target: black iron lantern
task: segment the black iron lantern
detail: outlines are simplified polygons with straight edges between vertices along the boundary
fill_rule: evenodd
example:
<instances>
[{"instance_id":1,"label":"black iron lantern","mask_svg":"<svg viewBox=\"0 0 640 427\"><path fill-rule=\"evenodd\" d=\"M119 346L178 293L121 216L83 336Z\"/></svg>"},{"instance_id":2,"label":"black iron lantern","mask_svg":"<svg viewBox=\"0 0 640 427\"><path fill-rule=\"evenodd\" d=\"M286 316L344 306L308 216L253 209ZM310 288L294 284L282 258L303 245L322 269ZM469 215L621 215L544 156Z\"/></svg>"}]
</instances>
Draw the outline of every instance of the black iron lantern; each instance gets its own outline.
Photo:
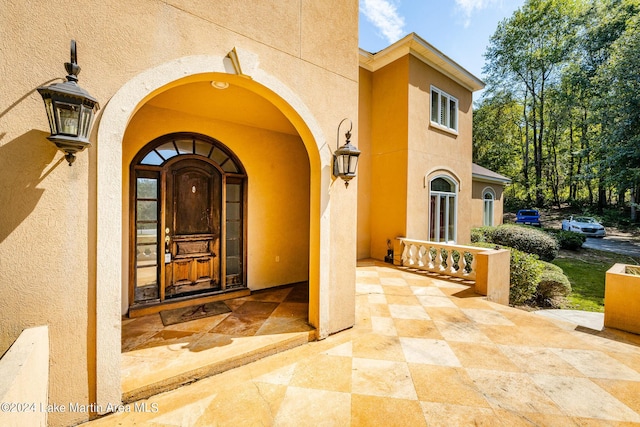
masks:
<instances>
[{"instance_id":1,"label":"black iron lantern","mask_svg":"<svg viewBox=\"0 0 640 427\"><path fill-rule=\"evenodd\" d=\"M357 148L350 143L352 124L350 121L350 128L345 134L346 141L344 145L336 150L333 156L333 172L334 176L342 178L345 182L345 187L348 187L350 180L356 176L356 173L358 158L361 153ZM339 143L339 137L340 127L344 121L349 119L344 118L340 123L338 127L338 136L337 147Z\"/></svg>"},{"instance_id":2,"label":"black iron lantern","mask_svg":"<svg viewBox=\"0 0 640 427\"><path fill-rule=\"evenodd\" d=\"M77 76L81 69L77 64L76 47L76 41L71 40L71 56L70 63L65 63L65 68L68 74L66 77L67 81L37 88L43 98L49 122L51 133L48 139L54 143L61 151L65 152L65 157L70 166L75 160L75 153L79 152L91 145L88 139L95 111L99 108L98 101L77 84Z\"/></svg>"}]
</instances>

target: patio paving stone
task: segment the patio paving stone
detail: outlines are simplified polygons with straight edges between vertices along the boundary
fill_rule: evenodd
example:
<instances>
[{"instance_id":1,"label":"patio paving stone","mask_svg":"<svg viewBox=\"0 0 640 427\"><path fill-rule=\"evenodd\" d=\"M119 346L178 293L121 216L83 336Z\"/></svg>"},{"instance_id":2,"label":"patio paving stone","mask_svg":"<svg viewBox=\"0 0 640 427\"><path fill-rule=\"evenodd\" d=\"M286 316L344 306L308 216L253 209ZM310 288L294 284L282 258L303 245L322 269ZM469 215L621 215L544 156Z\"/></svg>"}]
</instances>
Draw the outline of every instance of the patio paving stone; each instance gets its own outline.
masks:
<instances>
[{"instance_id":1,"label":"patio paving stone","mask_svg":"<svg viewBox=\"0 0 640 427\"><path fill-rule=\"evenodd\" d=\"M616 426L640 424L640 337L609 329L601 331L586 330L577 325L498 305L472 293L467 285L396 269L386 264L372 262L357 268L356 326L320 341L309 342L173 390L149 397L144 402L158 406L159 412L133 412L113 414L90 422L90 427L119 425L216 426L269 425L274 426L325 425L334 426L441 426L464 425L497 426ZM130 379L137 367L147 373L160 372L181 363L199 363L233 346L250 345L251 340L268 340L279 331L276 326L270 333L269 324L287 318L289 310L296 319L302 311L299 306L280 305L271 309L264 305L248 312L249 328L260 318L266 335L246 336L233 324L227 332L236 331L237 335L215 333L229 318L240 319L243 313L231 313L218 323L201 322L202 329L183 327L163 331L154 320L124 322L128 343L123 372ZM263 302L284 303L287 295L261 296ZM257 298L248 298L244 301L262 302ZM167 346L158 351L162 340Z\"/></svg>"}]
</instances>

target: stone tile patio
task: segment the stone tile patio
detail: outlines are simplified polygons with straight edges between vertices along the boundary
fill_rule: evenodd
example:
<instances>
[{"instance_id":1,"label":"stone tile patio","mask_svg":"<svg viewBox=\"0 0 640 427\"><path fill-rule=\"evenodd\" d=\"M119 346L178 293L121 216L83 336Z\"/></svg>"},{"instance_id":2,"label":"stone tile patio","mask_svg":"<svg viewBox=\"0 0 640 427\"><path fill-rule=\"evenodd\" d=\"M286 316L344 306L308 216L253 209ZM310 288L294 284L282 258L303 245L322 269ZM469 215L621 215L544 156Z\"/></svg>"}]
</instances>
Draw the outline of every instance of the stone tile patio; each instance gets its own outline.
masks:
<instances>
[{"instance_id":1,"label":"stone tile patio","mask_svg":"<svg viewBox=\"0 0 640 427\"><path fill-rule=\"evenodd\" d=\"M383 264L369 263L357 268L357 322L355 327L320 341L308 343L139 402L147 404L147 412L135 409L89 422L92 427L117 425L200 426L290 425L383 426L461 425L548 426L634 425L640 422L640 337L611 329L597 333L566 322L546 318L489 302L471 292L465 285L395 269Z\"/></svg>"}]
</instances>

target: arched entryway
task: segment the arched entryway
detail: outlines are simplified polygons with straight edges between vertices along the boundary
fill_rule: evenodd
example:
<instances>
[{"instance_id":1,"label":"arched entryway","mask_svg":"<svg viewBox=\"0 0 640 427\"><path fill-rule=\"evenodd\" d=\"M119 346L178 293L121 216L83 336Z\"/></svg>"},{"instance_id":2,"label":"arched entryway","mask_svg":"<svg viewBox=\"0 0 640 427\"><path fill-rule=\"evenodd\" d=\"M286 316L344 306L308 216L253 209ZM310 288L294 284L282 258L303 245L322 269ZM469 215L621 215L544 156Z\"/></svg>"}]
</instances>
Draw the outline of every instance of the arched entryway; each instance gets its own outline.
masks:
<instances>
[{"instance_id":1,"label":"arched entryway","mask_svg":"<svg viewBox=\"0 0 640 427\"><path fill-rule=\"evenodd\" d=\"M165 307L175 302L221 294L246 287L246 244L244 235L246 214L246 172L241 162L232 151L221 142L205 135L194 133L172 133L155 139L143 147L136 155L130 165L129 290L129 314L154 306Z\"/></svg>"},{"instance_id":2,"label":"arched entryway","mask_svg":"<svg viewBox=\"0 0 640 427\"><path fill-rule=\"evenodd\" d=\"M219 90L210 83L225 79L232 86L248 91L284 116L296 134L292 135L274 130L285 143L268 145L261 144L260 128L239 122L249 134L230 147L246 165L246 155L252 155L264 161L254 163L265 168L261 173L268 175L278 165L290 166L287 140L296 139L291 146L302 151L306 157L306 175L307 201L307 275L309 283L309 321L318 328L318 336L325 337L331 329L328 316L330 301L328 291L331 261L330 216L325 214L330 201L329 186L331 179L331 153L318 123L304 103L286 86L258 67L254 57L239 51L239 56L252 66L243 68L252 74L252 79L229 73L225 57L207 56L184 58L164 64L141 74L126 84L112 97L104 111L98 128L96 191L97 195L96 338L96 393L98 404L118 402L120 398L119 348L120 342L119 326L123 307L127 307L129 247L129 195L124 184L129 182L128 161L148 142L167 133L186 131L208 135L226 143L233 138L234 123L224 120L208 120L193 114L184 114L179 126L173 127L174 111L149 102L174 88L186 88L190 84L206 84L212 90ZM254 174L247 168L255 193L267 198L270 193L262 191L269 181L254 180ZM286 215L277 214L266 219L282 222L282 226L286 227ZM276 263L280 254L268 252L270 261ZM221 135L221 124L226 124L227 135ZM279 195L288 196L287 188L281 188ZM149 132L142 140L140 133L141 129ZM191 86L195 93L201 92L201 87ZM158 112L151 121L147 120L152 112ZM280 203L286 213L287 203ZM275 152L269 148L280 148L281 152ZM266 272L270 265L261 266ZM181 104L178 99L173 106Z\"/></svg>"}]
</instances>

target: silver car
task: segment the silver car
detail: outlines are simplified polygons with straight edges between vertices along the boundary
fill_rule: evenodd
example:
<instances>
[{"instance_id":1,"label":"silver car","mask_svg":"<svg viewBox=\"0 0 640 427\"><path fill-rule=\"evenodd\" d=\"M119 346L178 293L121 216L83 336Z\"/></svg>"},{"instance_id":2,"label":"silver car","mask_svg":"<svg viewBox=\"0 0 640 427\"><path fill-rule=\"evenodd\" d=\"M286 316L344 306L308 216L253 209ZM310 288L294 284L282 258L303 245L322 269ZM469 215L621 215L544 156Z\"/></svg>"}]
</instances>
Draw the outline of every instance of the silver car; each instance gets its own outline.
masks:
<instances>
[{"instance_id":1,"label":"silver car","mask_svg":"<svg viewBox=\"0 0 640 427\"><path fill-rule=\"evenodd\" d=\"M562 230L577 232L589 237L603 237L607 234L605 229L594 217L578 216L576 217L572 216L567 220L562 220Z\"/></svg>"}]
</instances>

